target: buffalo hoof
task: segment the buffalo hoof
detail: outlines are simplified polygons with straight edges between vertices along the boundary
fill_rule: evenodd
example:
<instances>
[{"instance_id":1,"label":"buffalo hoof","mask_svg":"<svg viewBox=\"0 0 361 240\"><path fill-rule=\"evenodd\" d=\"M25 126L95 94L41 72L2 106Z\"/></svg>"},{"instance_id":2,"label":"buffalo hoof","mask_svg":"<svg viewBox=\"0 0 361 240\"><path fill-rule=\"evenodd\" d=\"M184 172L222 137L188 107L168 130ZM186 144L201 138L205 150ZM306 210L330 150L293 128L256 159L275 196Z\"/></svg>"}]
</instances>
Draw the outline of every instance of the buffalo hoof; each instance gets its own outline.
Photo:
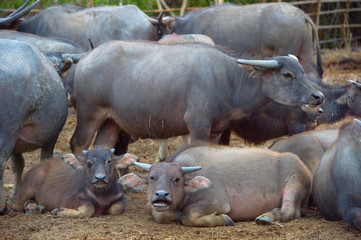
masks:
<instances>
[{"instance_id":1,"label":"buffalo hoof","mask_svg":"<svg viewBox=\"0 0 361 240\"><path fill-rule=\"evenodd\" d=\"M9 212L8 211L6 204L5 206L0 208L0 215L5 215Z\"/></svg>"},{"instance_id":2,"label":"buffalo hoof","mask_svg":"<svg viewBox=\"0 0 361 240\"><path fill-rule=\"evenodd\" d=\"M65 208L55 208L57 209L53 209L51 212L52 215L58 215L58 212L65 210Z\"/></svg>"},{"instance_id":3,"label":"buffalo hoof","mask_svg":"<svg viewBox=\"0 0 361 240\"><path fill-rule=\"evenodd\" d=\"M273 223L273 219L268 216L264 215L262 215L258 217L255 220L255 222L259 225L271 225Z\"/></svg>"},{"instance_id":4,"label":"buffalo hoof","mask_svg":"<svg viewBox=\"0 0 361 240\"><path fill-rule=\"evenodd\" d=\"M234 222L233 221L229 216L224 214L224 218L226 223L226 226L235 226Z\"/></svg>"}]
</instances>

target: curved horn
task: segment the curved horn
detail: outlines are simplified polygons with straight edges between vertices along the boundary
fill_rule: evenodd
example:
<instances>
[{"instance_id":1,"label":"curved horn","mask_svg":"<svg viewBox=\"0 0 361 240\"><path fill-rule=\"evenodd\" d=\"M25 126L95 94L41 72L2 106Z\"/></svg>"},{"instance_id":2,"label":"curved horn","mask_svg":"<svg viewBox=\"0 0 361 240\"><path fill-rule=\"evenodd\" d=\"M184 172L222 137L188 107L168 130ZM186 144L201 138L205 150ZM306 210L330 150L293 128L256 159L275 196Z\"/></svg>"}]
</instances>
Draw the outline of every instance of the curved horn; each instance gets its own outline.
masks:
<instances>
[{"instance_id":1,"label":"curved horn","mask_svg":"<svg viewBox=\"0 0 361 240\"><path fill-rule=\"evenodd\" d=\"M195 167L182 167L182 170L183 174L187 174L195 171L201 170L202 168L201 166L197 166Z\"/></svg>"},{"instance_id":2,"label":"curved horn","mask_svg":"<svg viewBox=\"0 0 361 240\"><path fill-rule=\"evenodd\" d=\"M296 56L292 54L288 54L289 57L294 59L295 60L299 62L299 60Z\"/></svg>"},{"instance_id":3,"label":"curved horn","mask_svg":"<svg viewBox=\"0 0 361 240\"><path fill-rule=\"evenodd\" d=\"M115 151L115 149L113 148L109 150L111 151L110 152L113 154Z\"/></svg>"},{"instance_id":4,"label":"curved horn","mask_svg":"<svg viewBox=\"0 0 361 240\"><path fill-rule=\"evenodd\" d=\"M157 18L159 26L161 26L165 27L166 25L163 21L163 16L165 12L166 11L162 11Z\"/></svg>"},{"instance_id":5,"label":"curved horn","mask_svg":"<svg viewBox=\"0 0 361 240\"><path fill-rule=\"evenodd\" d=\"M94 49L94 45L93 41L89 38L88 39L90 46L90 50L93 50Z\"/></svg>"},{"instance_id":6,"label":"curved horn","mask_svg":"<svg viewBox=\"0 0 361 240\"><path fill-rule=\"evenodd\" d=\"M25 8L25 7L30 1L31 0L27 0L22 6L7 17L3 19L0 20L0 25L5 25L11 22L12 22L26 14L41 1L39 0L38 0L33 3L29 6Z\"/></svg>"},{"instance_id":7,"label":"curved horn","mask_svg":"<svg viewBox=\"0 0 361 240\"><path fill-rule=\"evenodd\" d=\"M361 83L355 82L357 81L349 80L349 84L350 83L356 86L361 89Z\"/></svg>"},{"instance_id":8,"label":"curved horn","mask_svg":"<svg viewBox=\"0 0 361 240\"><path fill-rule=\"evenodd\" d=\"M139 163L137 162L133 162L134 165L143 169L144 170L149 171L149 170L151 166L150 164Z\"/></svg>"},{"instance_id":9,"label":"curved horn","mask_svg":"<svg viewBox=\"0 0 361 240\"><path fill-rule=\"evenodd\" d=\"M237 63L241 64L245 64L255 66L267 68L277 68L279 67L279 63L275 60L253 60L241 59L237 59Z\"/></svg>"},{"instance_id":10,"label":"curved horn","mask_svg":"<svg viewBox=\"0 0 361 240\"><path fill-rule=\"evenodd\" d=\"M82 152L85 156L87 153L87 151L86 150L82 150Z\"/></svg>"},{"instance_id":11,"label":"curved horn","mask_svg":"<svg viewBox=\"0 0 361 240\"><path fill-rule=\"evenodd\" d=\"M354 117L354 121L361 127L361 121L355 118Z\"/></svg>"}]
</instances>

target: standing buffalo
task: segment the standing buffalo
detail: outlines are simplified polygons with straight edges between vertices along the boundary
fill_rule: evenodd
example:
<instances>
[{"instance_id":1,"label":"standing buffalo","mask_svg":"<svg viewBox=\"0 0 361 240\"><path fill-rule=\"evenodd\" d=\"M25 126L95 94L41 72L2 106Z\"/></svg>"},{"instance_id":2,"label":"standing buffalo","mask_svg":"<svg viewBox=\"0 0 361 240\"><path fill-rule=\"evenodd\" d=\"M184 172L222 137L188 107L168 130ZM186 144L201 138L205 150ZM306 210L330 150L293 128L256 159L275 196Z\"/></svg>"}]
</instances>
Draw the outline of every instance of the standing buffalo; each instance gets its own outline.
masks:
<instances>
[{"instance_id":1,"label":"standing buffalo","mask_svg":"<svg viewBox=\"0 0 361 240\"><path fill-rule=\"evenodd\" d=\"M287 3L267 3L263 4L254 4L243 6L239 6L226 4L214 6L190 12L182 18L178 17L170 18L159 18L160 32L165 33L190 34L204 34L210 37L217 44L225 46L240 53L249 52L251 55L261 57L268 57L291 54L296 55L300 60L301 65L305 67L305 72L317 76L322 76L322 71L320 51L318 41L317 29L311 19L301 10ZM313 58L312 43L312 34L311 27L314 31L317 48L317 54L318 70Z\"/></svg>"},{"instance_id":2,"label":"standing buffalo","mask_svg":"<svg viewBox=\"0 0 361 240\"><path fill-rule=\"evenodd\" d=\"M65 90L61 80L51 63L38 49L24 42L4 39L0 39L0 101L3 105L0 109L0 212L4 211L6 207L3 185L3 173L9 158L14 157L13 170L15 174L15 180L14 193L16 192L21 182L24 165L24 160L21 153L41 148L41 159L52 157L55 144L67 117L67 100Z\"/></svg>"},{"instance_id":3,"label":"standing buffalo","mask_svg":"<svg viewBox=\"0 0 361 240\"><path fill-rule=\"evenodd\" d=\"M22 22L17 29L18 31L31 33L42 36L49 37L59 37L71 40L78 43L88 50L89 46L87 40L89 37L96 45L103 41L112 40L156 40L157 31L156 26L158 24L157 20L151 18L146 15L137 7L133 5L105 7L83 8L71 5L51 6L29 19Z\"/></svg>"},{"instance_id":4,"label":"standing buffalo","mask_svg":"<svg viewBox=\"0 0 361 240\"><path fill-rule=\"evenodd\" d=\"M26 205L26 211L30 212L40 207L49 210L53 210L52 213L64 217L91 217L94 213L98 214L103 213L114 215L122 214L124 207L124 200L126 199L122 186L117 181L119 177L117 173L117 169L123 169L130 165L132 162L137 161L137 157L131 154L127 154L120 156L113 156L114 150L109 150L99 147L88 152L84 151L85 156L76 156L72 154L67 154L61 158L45 160L31 169L24 178L24 183L19 190L13 199L13 210L19 211L24 210L24 205Z\"/></svg>"},{"instance_id":5,"label":"standing buffalo","mask_svg":"<svg viewBox=\"0 0 361 240\"><path fill-rule=\"evenodd\" d=\"M148 184L147 193L148 206L152 207L152 215L155 222L162 223L177 220L188 226L214 226L233 225L233 221L240 221L255 220L259 224L269 224L275 221L288 221L301 217L301 209L307 202L311 189L311 175L306 167L295 154L287 153L280 154L266 149L242 149L201 146L187 149L175 157L173 162L156 163L152 165L136 163L134 164L150 172L144 180L137 175L132 173L123 176L120 180L124 185L138 189L146 184ZM185 175L195 170L197 174Z\"/></svg>"},{"instance_id":6,"label":"standing buffalo","mask_svg":"<svg viewBox=\"0 0 361 240\"><path fill-rule=\"evenodd\" d=\"M313 199L321 214L329 220L335 220L344 219L351 228L361 230L361 142L361 122L355 118L355 123L350 123L343 125L340 129L337 139L333 145L326 151L316 172L313 184Z\"/></svg>"},{"instance_id":7,"label":"standing buffalo","mask_svg":"<svg viewBox=\"0 0 361 240\"><path fill-rule=\"evenodd\" d=\"M72 150L76 153L89 147L95 133L104 122L111 118L111 123L125 133L125 137L119 141L123 143L122 149L126 149L130 135L135 138L165 138L190 133L191 143L196 140L217 141L221 133L228 125L231 120L245 116L272 99L282 104L293 106L315 106L324 102L322 93L314 89L305 78L303 69L297 60L292 57L277 57L271 60L238 60L239 63L253 65L253 73L260 76L251 76L244 67L240 67L234 58L207 44L194 43L174 45L167 45L154 43L113 41L103 44L95 49L79 62L75 75L75 93L77 101L77 126L71 141ZM108 146L115 146L114 142Z\"/></svg>"}]
</instances>

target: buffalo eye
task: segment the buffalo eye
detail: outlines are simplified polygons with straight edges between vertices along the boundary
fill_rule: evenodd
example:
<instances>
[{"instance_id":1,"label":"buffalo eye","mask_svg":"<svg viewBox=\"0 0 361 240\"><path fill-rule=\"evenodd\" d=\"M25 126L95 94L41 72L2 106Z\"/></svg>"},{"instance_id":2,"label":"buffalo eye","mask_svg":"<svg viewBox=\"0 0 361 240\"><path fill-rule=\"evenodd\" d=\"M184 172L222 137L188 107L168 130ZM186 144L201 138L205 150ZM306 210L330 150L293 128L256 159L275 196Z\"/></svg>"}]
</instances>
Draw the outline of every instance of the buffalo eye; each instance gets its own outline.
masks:
<instances>
[{"instance_id":1,"label":"buffalo eye","mask_svg":"<svg viewBox=\"0 0 361 240\"><path fill-rule=\"evenodd\" d=\"M93 162L89 161L87 161L87 164L89 168L93 166Z\"/></svg>"},{"instance_id":2,"label":"buffalo eye","mask_svg":"<svg viewBox=\"0 0 361 240\"><path fill-rule=\"evenodd\" d=\"M283 73L282 76L286 79L292 79L293 77L293 75L291 73L287 72Z\"/></svg>"},{"instance_id":3,"label":"buffalo eye","mask_svg":"<svg viewBox=\"0 0 361 240\"><path fill-rule=\"evenodd\" d=\"M111 165L112 161L111 159L108 159L107 162L108 165Z\"/></svg>"},{"instance_id":4,"label":"buffalo eye","mask_svg":"<svg viewBox=\"0 0 361 240\"><path fill-rule=\"evenodd\" d=\"M152 181L154 181L154 177L152 176L151 176L148 178Z\"/></svg>"},{"instance_id":5,"label":"buffalo eye","mask_svg":"<svg viewBox=\"0 0 361 240\"><path fill-rule=\"evenodd\" d=\"M180 179L181 178L176 178L172 181L175 183L179 183Z\"/></svg>"}]
</instances>

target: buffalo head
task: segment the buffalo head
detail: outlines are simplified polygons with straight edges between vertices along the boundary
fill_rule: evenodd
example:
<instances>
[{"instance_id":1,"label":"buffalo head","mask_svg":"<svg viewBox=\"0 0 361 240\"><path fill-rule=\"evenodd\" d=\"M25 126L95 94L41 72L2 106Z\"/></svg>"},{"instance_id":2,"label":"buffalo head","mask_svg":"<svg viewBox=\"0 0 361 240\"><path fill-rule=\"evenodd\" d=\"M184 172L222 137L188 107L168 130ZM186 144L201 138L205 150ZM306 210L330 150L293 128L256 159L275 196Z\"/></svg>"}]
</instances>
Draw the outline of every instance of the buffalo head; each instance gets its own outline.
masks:
<instances>
[{"instance_id":1,"label":"buffalo head","mask_svg":"<svg viewBox=\"0 0 361 240\"><path fill-rule=\"evenodd\" d=\"M80 169L85 171L89 181L88 184L92 186L96 189L107 189L111 187L111 186L118 177L117 170L126 168L132 163L139 160L136 156L131 154L126 154L119 156L114 156L114 149L109 150L102 147L96 147L89 151L83 151L84 156L77 156L73 154L67 154L62 157L63 160L71 166L76 169Z\"/></svg>"},{"instance_id":2,"label":"buffalo head","mask_svg":"<svg viewBox=\"0 0 361 240\"><path fill-rule=\"evenodd\" d=\"M138 175L131 173L124 176L120 179L122 185L138 190L148 184L147 195L148 204L150 204L153 210L160 212L177 209L182 201L185 192L195 192L201 189L207 188L212 185L211 181L208 178L201 176L188 177L186 174L202 169L198 166L194 167L181 167L179 164L162 162L151 165L147 164L133 163L137 166L149 172L149 174L142 178Z\"/></svg>"}]
</instances>

